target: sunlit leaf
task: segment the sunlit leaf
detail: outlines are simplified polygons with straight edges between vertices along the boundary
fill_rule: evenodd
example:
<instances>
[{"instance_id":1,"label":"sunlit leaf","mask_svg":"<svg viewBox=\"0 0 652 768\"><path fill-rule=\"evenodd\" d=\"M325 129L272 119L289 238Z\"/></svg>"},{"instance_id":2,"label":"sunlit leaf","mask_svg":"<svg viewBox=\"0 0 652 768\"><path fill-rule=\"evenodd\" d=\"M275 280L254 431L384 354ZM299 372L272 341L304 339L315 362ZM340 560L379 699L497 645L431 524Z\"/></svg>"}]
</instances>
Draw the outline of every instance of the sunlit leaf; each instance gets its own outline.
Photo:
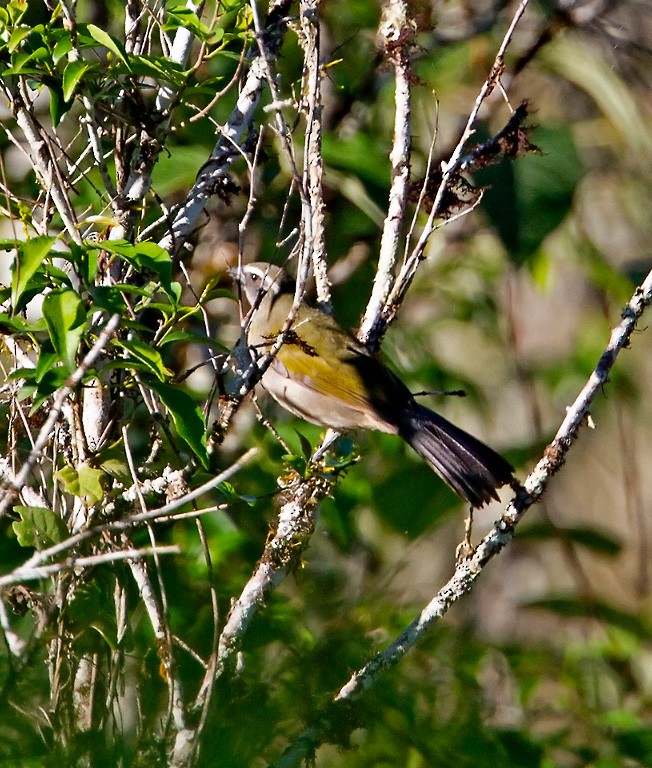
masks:
<instances>
[{"instance_id":1,"label":"sunlit leaf","mask_svg":"<svg viewBox=\"0 0 652 768\"><path fill-rule=\"evenodd\" d=\"M97 42L111 52L124 63L128 65L128 57L122 43L110 35L104 30L93 24L82 25L86 32Z\"/></svg>"},{"instance_id":2,"label":"sunlit leaf","mask_svg":"<svg viewBox=\"0 0 652 768\"><path fill-rule=\"evenodd\" d=\"M88 63L82 60L71 61L66 67L63 76L63 97L66 102L71 100L78 85L90 67Z\"/></svg>"},{"instance_id":3,"label":"sunlit leaf","mask_svg":"<svg viewBox=\"0 0 652 768\"><path fill-rule=\"evenodd\" d=\"M37 236L17 245L17 253L12 268L11 301L14 313L21 309L20 301L31 280L49 253L56 239L55 237Z\"/></svg>"},{"instance_id":4,"label":"sunlit leaf","mask_svg":"<svg viewBox=\"0 0 652 768\"><path fill-rule=\"evenodd\" d=\"M170 377L172 373L164 364L160 354L156 348L135 339L129 340L120 340L115 342L125 349L138 361L143 365L162 382Z\"/></svg>"},{"instance_id":5,"label":"sunlit leaf","mask_svg":"<svg viewBox=\"0 0 652 768\"><path fill-rule=\"evenodd\" d=\"M76 355L80 340L83 334L86 320L86 314L81 300L77 293L69 288L62 290L55 290L47 294L43 302L43 313L47 323L51 341L60 358L70 372L76 369Z\"/></svg>"}]
</instances>

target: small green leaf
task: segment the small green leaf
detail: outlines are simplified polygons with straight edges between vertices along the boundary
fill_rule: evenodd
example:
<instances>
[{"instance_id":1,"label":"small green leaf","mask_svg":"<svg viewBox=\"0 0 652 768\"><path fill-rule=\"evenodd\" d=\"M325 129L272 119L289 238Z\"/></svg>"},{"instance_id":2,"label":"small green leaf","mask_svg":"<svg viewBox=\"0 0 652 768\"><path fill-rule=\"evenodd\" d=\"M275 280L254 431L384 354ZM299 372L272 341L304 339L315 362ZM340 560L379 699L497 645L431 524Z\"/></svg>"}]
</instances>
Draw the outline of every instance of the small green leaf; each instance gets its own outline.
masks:
<instances>
[{"instance_id":1,"label":"small green leaf","mask_svg":"<svg viewBox=\"0 0 652 768\"><path fill-rule=\"evenodd\" d=\"M126 307L125 299L123 295L123 291L115 286L93 286L91 290L93 298L93 307L105 310L108 314L112 315L116 313L122 314Z\"/></svg>"},{"instance_id":2,"label":"small green leaf","mask_svg":"<svg viewBox=\"0 0 652 768\"><path fill-rule=\"evenodd\" d=\"M76 354L84 329L86 317L82 301L75 291L68 289L54 290L46 295L43 302L43 314L46 320L52 343L61 360L70 372L74 371L76 367Z\"/></svg>"},{"instance_id":3,"label":"small green leaf","mask_svg":"<svg viewBox=\"0 0 652 768\"><path fill-rule=\"evenodd\" d=\"M209 461L206 446L205 421L200 409L190 395L180 388L159 382L154 380L150 385L157 394L173 420L176 429L179 435L199 459L204 468L208 468Z\"/></svg>"},{"instance_id":4,"label":"small green leaf","mask_svg":"<svg viewBox=\"0 0 652 768\"><path fill-rule=\"evenodd\" d=\"M53 53L53 62L55 65L72 50L73 46L72 40L68 32L66 36L61 38L55 45Z\"/></svg>"},{"instance_id":5,"label":"small green leaf","mask_svg":"<svg viewBox=\"0 0 652 768\"><path fill-rule=\"evenodd\" d=\"M69 62L64 71L63 78L63 98L67 103L71 100L78 85L86 72L91 67L88 63L82 60Z\"/></svg>"},{"instance_id":6,"label":"small green leaf","mask_svg":"<svg viewBox=\"0 0 652 768\"><path fill-rule=\"evenodd\" d=\"M306 460L309 460L312 454L312 447L309 440L298 430L296 428L295 431L300 441L301 449L303 456Z\"/></svg>"},{"instance_id":7,"label":"small green leaf","mask_svg":"<svg viewBox=\"0 0 652 768\"><path fill-rule=\"evenodd\" d=\"M117 458L110 458L101 462L102 469L109 475L123 484L129 484L131 481L131 475L126 460L121 460Z\"/></svg>"},{"instance_id":8,"label":"small green leaf","mask_svg":"<svg viewBox=\"0 0 652 768\"><path fill-rule=\"evenodd\" d=\"M157 377L161 382L167 380L172 375L172 371L166 368L159 352L152 346L136 340L120 340L115 342L125 349L138 361L146 367L148 371Z\"/></svg>"},{"instance_id":9,"label":"small green leaf","mask_svg":"<svg viewBox=\"0 0 652 768\"><path fill-rule=\"evenodd\" d=\"M68 537L69 533L62 519L48 508L38 507L15 506L15 510L21 517L20 521L13 522L12 526L20 546L29 547L34 547L40 550L59 543Z\"/></svg>"},{"instance_id":10,"label":"small green leaf","mask_svg":"<svg viewBox=\"0 0 652 768\"><path fill-rule=\"evenodd\" d=\"M22 309L20 302L21 298L28 287L31 280L49 253L56 239L55 237L38 236L18 244L14 244L18 251L12 266L11 304L14 314Z\"/></svg>"},{"instance_id":11,"label":"small green leaf","mask_svg":"<svg viewBox=\"0 0 652 768\"><path fill-rule=\"evenodd\" d=\"M49 105L51 118L54 126L58 126L67 112L70 110L71 103L65 100L63 94L60 83L52 79L48 78L47 86L50 94Z\"/></svg>"},{"instance_id":12,"label":"small green leaf","mask_svg":"<svg viewBox=\"0 0 652 768\"><path fill-rule=\"evenodd\" d=\"M110 35L104 30L92 23L87 25L82 25L91 37L97 42L111 52L124 63L128 65L128 58L125 50L121 43Z\"/></svg>"},{"instance_id":13,"label":"small green leaf","mask_svg":"<svg viewBox=\"0 0 652 768\"><path fill-rule=\"evenodd\" d=\"M79 496L79 481L77 472L71 465L66 465L57 472L55 476L62 484L66 492L67 492L74 496Z\"/></svg>"},{"instance_id":14,"label":"small green leaf","mask_svg":"<svg viewBox=\"0 0 652 768\"><path fill-rule=\"evenodd\" d=\"M130 55L129 58L130 69L135 75L154 78L155 80L168 82L180 89L185 83L186 77L183 69L176 63L167 57L150 56L142 55Z\"/></svg>"},{"instance_id":15,"label":"small green leaf","mask_svg":"<svg viewBox=\"0 0 652 768\"><path fill-rule=\"evenodd\" d=\"M11 34L7 48L9 53L13 53L19 46L22 41L31 31L31 27L26 26L15 27Z\"/></svg>"},{"instance_id":16,"label":"small green leaf","mask_svg":"<svg viewBox=\"0 0 652 768\"><path fill-rule=\"evenodd\" d=\"M104 489L103 484L107 480L107 476L103 470L92 467L86 463L82 463L77 468L79 487L79 494L86 504L92 505L98 503L104 496Z\"/></svg>"},{"instance_id":17,"label":"small green leaf","mask_svg":"<svg viewBox=\"0 0 652 768\"><path fill-rule=\"evenodd\" d=\"M104 489L103 485L107 479L107 475L103 470L93 467L86 463L82 463L75 467L67 465L57 472L55 476L63 485L66 492L83 500L85 504L92 505L97 503L104 497Z\"/></svg>"}]
</instances>

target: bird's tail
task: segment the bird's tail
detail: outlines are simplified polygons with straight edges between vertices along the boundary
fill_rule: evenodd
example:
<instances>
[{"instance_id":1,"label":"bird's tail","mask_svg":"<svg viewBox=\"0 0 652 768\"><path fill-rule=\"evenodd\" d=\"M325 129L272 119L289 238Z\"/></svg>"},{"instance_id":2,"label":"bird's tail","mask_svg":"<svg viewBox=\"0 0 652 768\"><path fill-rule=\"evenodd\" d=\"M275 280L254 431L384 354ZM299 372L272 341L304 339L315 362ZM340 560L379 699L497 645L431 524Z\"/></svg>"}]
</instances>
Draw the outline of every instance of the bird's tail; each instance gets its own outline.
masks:
<instances>
[{"instance_id":1,"label":"bird's tail","mask_svg":"<svg viewBox=\"0 0 652 768\"><path fill-rule=\"evenodd\" d=\"M513 467L498 453L474 437L449 422L438 414L416 403L415 408L407 415L399 426L399 434L453 490L475 507L479 507L493 499L498 499L496 489L513 481Z\"/></svg>"}]
</instances>

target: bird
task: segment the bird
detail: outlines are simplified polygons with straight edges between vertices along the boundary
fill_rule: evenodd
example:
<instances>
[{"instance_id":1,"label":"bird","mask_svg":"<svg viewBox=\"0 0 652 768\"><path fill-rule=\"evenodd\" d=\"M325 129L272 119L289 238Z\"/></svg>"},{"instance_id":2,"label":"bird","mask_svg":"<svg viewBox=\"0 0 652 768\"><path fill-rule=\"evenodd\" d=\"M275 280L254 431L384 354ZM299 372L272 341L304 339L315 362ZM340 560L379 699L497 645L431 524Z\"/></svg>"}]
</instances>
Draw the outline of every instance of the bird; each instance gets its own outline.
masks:
<instances>
[{"instance_id":1,"label":"bird","mask_svg":"<svg viewBox=\"0 0 652 768\"><path fill-rule=\"evenodd\" d=\"M363 429L398 435L415 450L447 485L474 508L480 507L494 499L498 500L497 488L514 483L513 468L499 453L432 410L417 402L407 386L363 344L331 315L316 306L302 301L289 328L284 329L294 301L295 280L281 267L263 262L254 262L231 268L231 275L252 308L246 332L246 345L261 357L270 351L284 330L283 342L262 376L261 384L284 409L307 421L341 432Z\"/></svg>"}]
</instances>

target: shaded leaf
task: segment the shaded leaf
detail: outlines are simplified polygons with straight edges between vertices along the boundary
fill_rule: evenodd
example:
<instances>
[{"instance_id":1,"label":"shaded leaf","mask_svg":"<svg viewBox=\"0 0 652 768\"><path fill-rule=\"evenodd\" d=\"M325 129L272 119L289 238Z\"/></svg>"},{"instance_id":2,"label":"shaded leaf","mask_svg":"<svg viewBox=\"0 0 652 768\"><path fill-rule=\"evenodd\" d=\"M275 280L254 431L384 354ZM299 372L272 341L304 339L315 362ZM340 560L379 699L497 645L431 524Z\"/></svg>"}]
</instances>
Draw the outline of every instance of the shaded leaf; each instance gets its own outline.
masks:
<instances>
[{"instance_id":1,"label":"shaded leaf","mask_svg":"<svg viewBox=\"0 0 652 768\"><path fill-rule=\"evenodd\" d=\"M12 523L12 527L16 535L19 545L26 547L34 547L40 550L45 549L66 539L69 533L64 521L50 509L42 507L15 506L14 510L20 515L21 520Z\"/></svg>"},{"instance_id":2,"label":"shaded leaf","mask_svg":"<svg viewBox=\"0 0 652 768\"><path fill-rule=\"evenodd\" d=\"M155 376L162 382L170 377L172 373L164 364L160 354L156 348L135 339L129 340L119 340L115 343L127 350L133 358L145 366L146 370Z\"/></svg>"},{"instance_id":3,"label":"shaded leaf","mask_svg":"<svg viewBox=\"0 0 652 768\"><path fill-rule=\"evenodd\" d=\"M209 462L206 446L205 422L200 409L191 396L180 388L156 381L151 381L150 386L157 394L173 420L176 429L179 435L186 443L199 460L204 468L208 467Z\"/></svg>"},{"instance_id":4,"label":"shaded leaf","mask_svg":"<svg viewBox=\"0 0 652 768\"><path fill-rule=\"evenodd\" d=\"M39 236L18 244L14 243L10 247L17 247L18 252L12 265L12 274L11 297L12 308L14 313L18 312L21 308L20 301L31 280L49 253L56 239L53 237Z\"/></svg>"},{"instance_id":5,"label":"shaded leaf","mask_svg":"<svg viewBox=\"0 0 652 768\"><path fill-rule=\"evenodd\" d=\"M86 72L91 67L88 63L82 60L77 60L68 63L64 71L63 78L63 98L67 103L71 100L78 85Z\"/></svg>"}]
</instances>

